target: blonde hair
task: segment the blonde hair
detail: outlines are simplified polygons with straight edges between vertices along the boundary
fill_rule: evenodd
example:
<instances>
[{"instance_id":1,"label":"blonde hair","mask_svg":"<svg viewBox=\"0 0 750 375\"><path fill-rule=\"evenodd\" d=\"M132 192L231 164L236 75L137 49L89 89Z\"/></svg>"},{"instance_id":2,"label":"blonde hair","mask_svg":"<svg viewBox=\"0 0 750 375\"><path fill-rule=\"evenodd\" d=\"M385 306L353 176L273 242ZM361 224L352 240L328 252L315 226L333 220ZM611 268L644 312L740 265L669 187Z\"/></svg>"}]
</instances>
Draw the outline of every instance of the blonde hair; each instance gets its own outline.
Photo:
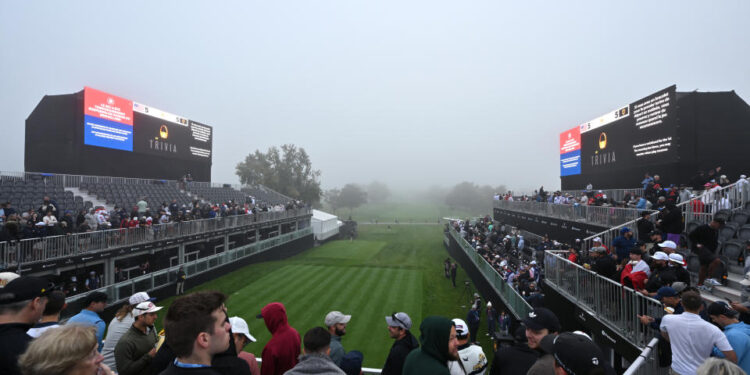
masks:
<instances>
[{"instance_id":1,"label":"blonde hair","mask_svg":"<svg viewBox=\"0 0 750 375\"><path fill-rule=\"evenodd\" d=\"M19 366L23 375L61 375L67 373L83 360L87 358L96 345L96 328L91 326L75 325L66 325L47 330L38 338L31 342L25 353L19 357Z\"/></svg>"},{"instance_id":2,"label":"blonde hair","mask_svg":"<svg viewBox=\"0 0 750 375\"><path fill-rule=\"evenodd\" d=\"M126 303L117 310L115 317L119 320L117 321L122 321L127 315L132 314L132 313L134 306Z\"/></svg>"},{"instance_id":3,"label":"blonde hair","mask_svg":"<svg viewBox=\"0 0 750 375\"><path fill-rule=\"evenodd\" d=\"M709 357L697 370L697 375L741 375L745 373L740 367L733 363L725 359L721 359L713 357Z\"/></svg>"}]
</instances>

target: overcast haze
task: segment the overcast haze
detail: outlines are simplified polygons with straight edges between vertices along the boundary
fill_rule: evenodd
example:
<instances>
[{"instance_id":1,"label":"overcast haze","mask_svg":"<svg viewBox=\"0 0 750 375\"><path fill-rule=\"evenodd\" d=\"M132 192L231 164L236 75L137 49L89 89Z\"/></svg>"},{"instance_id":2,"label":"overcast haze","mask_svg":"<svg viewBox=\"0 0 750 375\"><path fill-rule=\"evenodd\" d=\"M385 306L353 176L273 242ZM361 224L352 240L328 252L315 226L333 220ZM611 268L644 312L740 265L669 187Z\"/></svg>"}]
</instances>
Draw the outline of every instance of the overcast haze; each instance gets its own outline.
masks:
<instances>
[{"instance_id":1,"label":"overcast haze","mask_svg":"<svg viewBox=\"0 0 750 375\"><path fill-rule=\"evenodd\" d=\"M0 170L23 171L24 121L44 94L68 94L89 86L214 126L212 179L217 182L238 182L233 167L250 152L290 142L307 149L315 168L321 170L323 188L379 180L395 187L449 186L464 180L525 190L540 186L559 187L558 133L675 83L679 91L735 91L746 101L750 100L750 1L551 2L331 1L214 2L160 1L101 2L97 1L46 2L4 1L0 4L0 105L3 152Z\"/></svg>"}]
</instances>

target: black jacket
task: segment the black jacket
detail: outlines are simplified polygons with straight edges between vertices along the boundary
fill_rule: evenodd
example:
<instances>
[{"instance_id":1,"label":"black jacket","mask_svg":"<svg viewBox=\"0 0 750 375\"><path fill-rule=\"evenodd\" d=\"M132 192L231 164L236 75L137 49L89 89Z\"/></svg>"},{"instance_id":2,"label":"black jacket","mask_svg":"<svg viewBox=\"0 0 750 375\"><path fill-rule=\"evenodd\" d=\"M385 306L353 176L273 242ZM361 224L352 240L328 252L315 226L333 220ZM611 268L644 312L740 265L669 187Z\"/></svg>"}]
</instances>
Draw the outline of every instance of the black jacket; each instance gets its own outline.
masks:
<instances>
[{"instance_id":1,"label":"black jacket","mask_svg":"<svg viewBox=\"0 0 750 375\"><path fill-rule=\"evenodd\" d=\"M399 340L395 341L391 348L390 352L387 358L381 374L384 375L401 375L406 356L414 349L419 347L419 344L415 337L408 331L406 331L406 336Z\"/></svg>"},{"instance_id":2,"label":"black jacket","mask_svg":"<svg viewBox=\"0 0 750 375\"><path fill-rule=\"evenodd\" d=\"M538 357L538 352L529 348L526 343L522 343L507 347L500 348L495 354L490 372L490 375L521 374L526 374Z\"/></svg>"},{"instance_id":3,"label":"black jacket","mask_svg":"<svg viewBox=\"0 0 750 375\"><path fill-rule=\"evenodd\" d=\"M25 352L27 347L32 339L26 332L33 326L29 324L17 323L8 323L6 324L0 324L0 373L10 375L21 374L18 364L18 357Z\"/></svg>"},{"instance_id":4,"label":"black jacket","mask_svg":"<svg viewBox=\"0 0 750 375\"><path fill-rule=\"evenodd\" d=\"M605 277L615 280L616 278L616 263L612 257L608 255L603 256L599 257L593 262L591 269L598 274Z\"/></svg>"},{"instance_id":5,"label":"black jacket","mask_svg":"<svg viewBox=\"0 0 750 375\"><path fill-rule=\"evenodd\" d=\"M696 244L702 244L704 248L705 248L715 253L718 245L718 231L711 228L708 224L704 224L699 226L695 229L689 234L689 238L693 247L692 251L697 252Z\"/></svg>"},{"instance_id":6,"label":"black jacket","mask_svg":"<svg viewBox=\"0 0 750 375\"><path fill-rule=\"evenodd\" d=\"M654 224L649 220L647 220L642 218L637 221L638 238L645 241L648 237L649 233L654 230Z\"/></svg>"}]
</instances>

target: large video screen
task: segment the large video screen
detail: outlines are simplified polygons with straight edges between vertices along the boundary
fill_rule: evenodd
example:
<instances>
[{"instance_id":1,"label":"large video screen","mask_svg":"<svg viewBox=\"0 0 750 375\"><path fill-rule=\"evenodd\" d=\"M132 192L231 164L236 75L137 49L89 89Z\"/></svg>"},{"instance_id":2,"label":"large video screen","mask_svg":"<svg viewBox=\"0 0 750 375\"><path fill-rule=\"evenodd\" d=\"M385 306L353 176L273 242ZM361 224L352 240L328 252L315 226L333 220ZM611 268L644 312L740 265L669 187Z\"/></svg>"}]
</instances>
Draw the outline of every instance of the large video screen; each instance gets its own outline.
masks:
<instances>
[{"instance_id":1,"label":"large video screen","mask_svg":"<svg viewBox=\"0 0 750 375\"><path fill-rule=\"evenodd\" d=\"M87 87L84 90L84 145L100 147L136 153L191 160L210 160L212 147L212 130L210 126L139 103Z\"/></svg>"},{"instance_id":2,"label":"large video screen","mask_svg":"<svg viewBox=\"0 0 750 375\"><path fill-rule=\"evenodd\" d=\"M672 86L630 104L622 106L606 114L560 134L560 176L567 176L610 171L641 166L672 163L677 161L676 114L676 87Z\"/></svg>"}]
</instances>

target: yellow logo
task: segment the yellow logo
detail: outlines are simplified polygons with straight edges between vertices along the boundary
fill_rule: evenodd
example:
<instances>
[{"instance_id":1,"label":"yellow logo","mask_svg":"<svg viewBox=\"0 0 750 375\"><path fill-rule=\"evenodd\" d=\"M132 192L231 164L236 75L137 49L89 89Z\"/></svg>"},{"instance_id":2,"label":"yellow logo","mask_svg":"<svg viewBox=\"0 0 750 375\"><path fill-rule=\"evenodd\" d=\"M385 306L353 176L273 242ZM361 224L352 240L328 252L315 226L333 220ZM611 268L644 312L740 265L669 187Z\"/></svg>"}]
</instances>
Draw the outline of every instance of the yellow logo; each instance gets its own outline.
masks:
<instances>
[{"instance_id":1,"label":"yellow logo","mask_svg":"<svg viewBox=\"0 0 750 375\"><path fill-rule=\"evenodd\" d=\"M163 139L167 139L169 134L168 129L166 125L161 125L160 130L160 137Z\"/></svg>"},{"instance_id":2,"label":"yellow logo","mask_svg":"<svg viewBox=\"0 0 750 375\"><path fill-rule=\"evenodd\" d=\"M607 144L607 137L606 133L602 132L599 137L599 148L601 149L605 149Z\"/></svg>"}]
</instances>

